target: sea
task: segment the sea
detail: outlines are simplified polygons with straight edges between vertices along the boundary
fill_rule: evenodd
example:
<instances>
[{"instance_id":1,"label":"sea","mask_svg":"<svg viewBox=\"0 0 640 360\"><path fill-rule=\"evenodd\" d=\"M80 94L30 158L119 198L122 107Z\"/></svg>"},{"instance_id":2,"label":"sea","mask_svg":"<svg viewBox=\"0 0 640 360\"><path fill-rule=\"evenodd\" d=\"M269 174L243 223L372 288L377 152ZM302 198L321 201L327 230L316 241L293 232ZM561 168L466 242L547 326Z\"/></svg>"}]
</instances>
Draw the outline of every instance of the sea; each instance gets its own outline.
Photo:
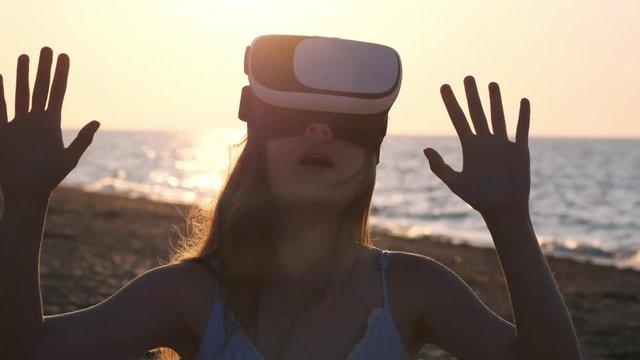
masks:
<instances>
[{"instance_id":1,"label":"sea","mask_svg":"<svg viewBox=\"0 0 640 360\"><path fill-rule=\"evenodd\" d=\"M530 203L532 220L539 243L545 253L606 265L640 270L640 139L605 139L531 138L529 142L531 158L531 186ZM190 204L206 203L215 198L240 150L239 145L246 131L236 128L221 128L193 133L176 131L118 131L100 130L75 170L63 181L63 185L95 192L120 194L133 198L141 197L173 203ZM432 146L456 170L462 169L462 155L459 140L455 137L388 135L383 142L372 203L371 224L374 229L412 238L419 238L428 235L440 235L452 242L482 247L494 247L492 239L481 216L453 193L431 172L421 149ZM69 144L78 131L63 130L64 144Z\"/></svg>"}]
</instances>

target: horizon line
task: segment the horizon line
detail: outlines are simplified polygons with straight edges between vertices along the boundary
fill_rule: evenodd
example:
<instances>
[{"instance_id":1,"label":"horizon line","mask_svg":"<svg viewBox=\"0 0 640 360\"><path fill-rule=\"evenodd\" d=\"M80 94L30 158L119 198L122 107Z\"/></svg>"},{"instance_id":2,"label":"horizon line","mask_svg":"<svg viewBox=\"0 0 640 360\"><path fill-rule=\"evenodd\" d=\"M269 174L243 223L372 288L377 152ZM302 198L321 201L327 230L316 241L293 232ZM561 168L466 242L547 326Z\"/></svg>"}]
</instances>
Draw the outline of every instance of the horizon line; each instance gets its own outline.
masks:
<instances>
[{"instance_id":1,"label":"horizon line","mask_svg":"<svg viewBox=\"0 0 640 360\"><path fill-rule=\"evenodd\" d=\"M529 139L587 139L596 140L600 139L604 140L608 139L613 140L640 140L640 135L635 136L633 135L613 135L609 136L595 135L568 135L564 134L554 135L545 134L539 135L531 135L530 133ZM192 133L198 130L170 129L156 129L140 128L136 129L122 128L113 128L111 129L102 129L98 131L115 132L144 132L185 133ZM454 134L428 133L420 134L400 133L387 133L386 136L411 137L446 137L457 138L458 136ZM74 128L62 127L62 131L79 131L81 128ZM220 127L224 129L232 129L235 127ZM214 130L213 128L206 130Z\"/></svg>"}]
</instances>

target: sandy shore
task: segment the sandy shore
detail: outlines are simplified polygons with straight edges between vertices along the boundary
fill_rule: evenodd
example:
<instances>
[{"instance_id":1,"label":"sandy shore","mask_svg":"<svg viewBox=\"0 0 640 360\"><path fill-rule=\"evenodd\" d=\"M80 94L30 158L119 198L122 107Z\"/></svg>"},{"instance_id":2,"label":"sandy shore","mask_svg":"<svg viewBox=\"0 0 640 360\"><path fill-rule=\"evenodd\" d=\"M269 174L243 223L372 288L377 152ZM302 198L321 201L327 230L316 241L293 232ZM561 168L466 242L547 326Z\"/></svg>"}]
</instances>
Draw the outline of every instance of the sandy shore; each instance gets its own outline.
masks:
<instances>
[{"instance_id":1,"label":"sandy shore","mask_svg":"<svg viewBox=\"0 0 640 360\"><path fill-rule=\"evenodd\" d=\"M66 312L93 305L111 295L134 277L167 261L171 242L177 240L175 226L182 227L189 208L141 199L131 199L110 195L89 193L67 188L58 188L52 196L47 221L41 259L41 279L45 314ZM585 359L640 359L640 272L582 263L567 259L547 258L571 312L583 351ZM423 254L439 261L453 270L471 286L482 301L495 312L509 321L513 321L505 281L494 250L447 243L446 239L427 237L420 239L409 239L374 233L377 247ZM426 346L423 358L450 359L446 353L433 346Z\"/></svg>"}]
</instances>

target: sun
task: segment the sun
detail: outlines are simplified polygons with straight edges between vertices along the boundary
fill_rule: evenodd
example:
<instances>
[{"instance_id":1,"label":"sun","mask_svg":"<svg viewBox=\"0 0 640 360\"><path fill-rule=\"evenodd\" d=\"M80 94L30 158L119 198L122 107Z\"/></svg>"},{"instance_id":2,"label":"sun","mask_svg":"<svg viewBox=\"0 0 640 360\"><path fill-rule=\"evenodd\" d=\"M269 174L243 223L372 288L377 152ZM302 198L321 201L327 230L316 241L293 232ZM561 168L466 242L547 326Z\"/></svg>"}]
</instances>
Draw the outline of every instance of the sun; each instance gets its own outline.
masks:
<instances>
[{"instance_id":1,"label":"sun","mask_svg":"<svg viewBox=\"0 0 640 360\"><path fill-rule=\"evenodd\" d=\"M241 10L249 10L254 11L258 10L263 9L271 5L273 5L274 1L264 0L224 0L223 2L227 7L234 8Z\"/></svg>"}]
</instances>

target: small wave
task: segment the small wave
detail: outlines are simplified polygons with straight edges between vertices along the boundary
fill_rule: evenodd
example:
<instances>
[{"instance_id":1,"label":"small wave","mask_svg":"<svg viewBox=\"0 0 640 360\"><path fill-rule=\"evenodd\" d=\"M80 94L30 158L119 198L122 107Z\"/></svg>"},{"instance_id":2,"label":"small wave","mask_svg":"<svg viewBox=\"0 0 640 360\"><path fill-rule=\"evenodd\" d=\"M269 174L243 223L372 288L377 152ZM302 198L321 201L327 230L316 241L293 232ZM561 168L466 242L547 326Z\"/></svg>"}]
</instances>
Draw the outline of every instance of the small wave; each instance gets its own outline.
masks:
<instances>
[{"instance_id":1,"label":"small wave","mask_svg":"<svg viewBox=\"0 0 640 360\"><path fill-rule=\"evenodd\" d=\"M384 217L407 218L418 220L459 220L469 218L474 213L468 209L456 210L448 210L444 211L440 210L425 210L421 209L415 210L408 210L396 207L397 206L389 206L374 204L371 211L371 215Z\"/></svg>"},{"instance_id":2,"label":"small wave","mask_svg":"<svg viewBox=\"0 0 640 360\"><path fill-rule=\"evenodd\" d=\"M143 184L118 178L112 178L106 177L88 184L69 182L65 182L64 185L79 188L86 191L102 193L116 194L132 198L143 198L157 201L191 205L206 197L201 194L189 189L178 188L174 188L158 185Z\"/></svg>"},{"instance_id":3,"label":"small wave","mask_svg":"<svg viewBox=\"0 0 640 360\"><path fill-rule=\"evenodd\" d=\"M632 268L636 270L640 270L640 251L628 248L607 246L603 245L602 242L596 239L588 241L580 240L569 237L565 238L543 237L539 240L543 252L554 256L571 258L583 261L590 261L598 264L614 266L622 268Z\"/></svg>"},{"instance_id":4,"label":"small wave","mask_svg":"<svg viewBox=\"0 0 640 360\"><path fill-rule=\"evenodd\" d=\"M601 241L594 239L587 241L573 238L539 237L539 243L543 253L556 257L569 258L583 262L590 262L601 265L614 266L620 268L628 268L640 271L640 251L623 247L615 248L603 245ZM376 233L380 233L404 237L411 239L416 239L426 236L430 236L456 244L463 243L478 247L493 247L492 240L478 233L462 233L454 231L436 231L433 227L426 225L413 225L406 223L397 223L389 222L376 217L371 223L371 230Z\"/></svg>"}]
</instances>

